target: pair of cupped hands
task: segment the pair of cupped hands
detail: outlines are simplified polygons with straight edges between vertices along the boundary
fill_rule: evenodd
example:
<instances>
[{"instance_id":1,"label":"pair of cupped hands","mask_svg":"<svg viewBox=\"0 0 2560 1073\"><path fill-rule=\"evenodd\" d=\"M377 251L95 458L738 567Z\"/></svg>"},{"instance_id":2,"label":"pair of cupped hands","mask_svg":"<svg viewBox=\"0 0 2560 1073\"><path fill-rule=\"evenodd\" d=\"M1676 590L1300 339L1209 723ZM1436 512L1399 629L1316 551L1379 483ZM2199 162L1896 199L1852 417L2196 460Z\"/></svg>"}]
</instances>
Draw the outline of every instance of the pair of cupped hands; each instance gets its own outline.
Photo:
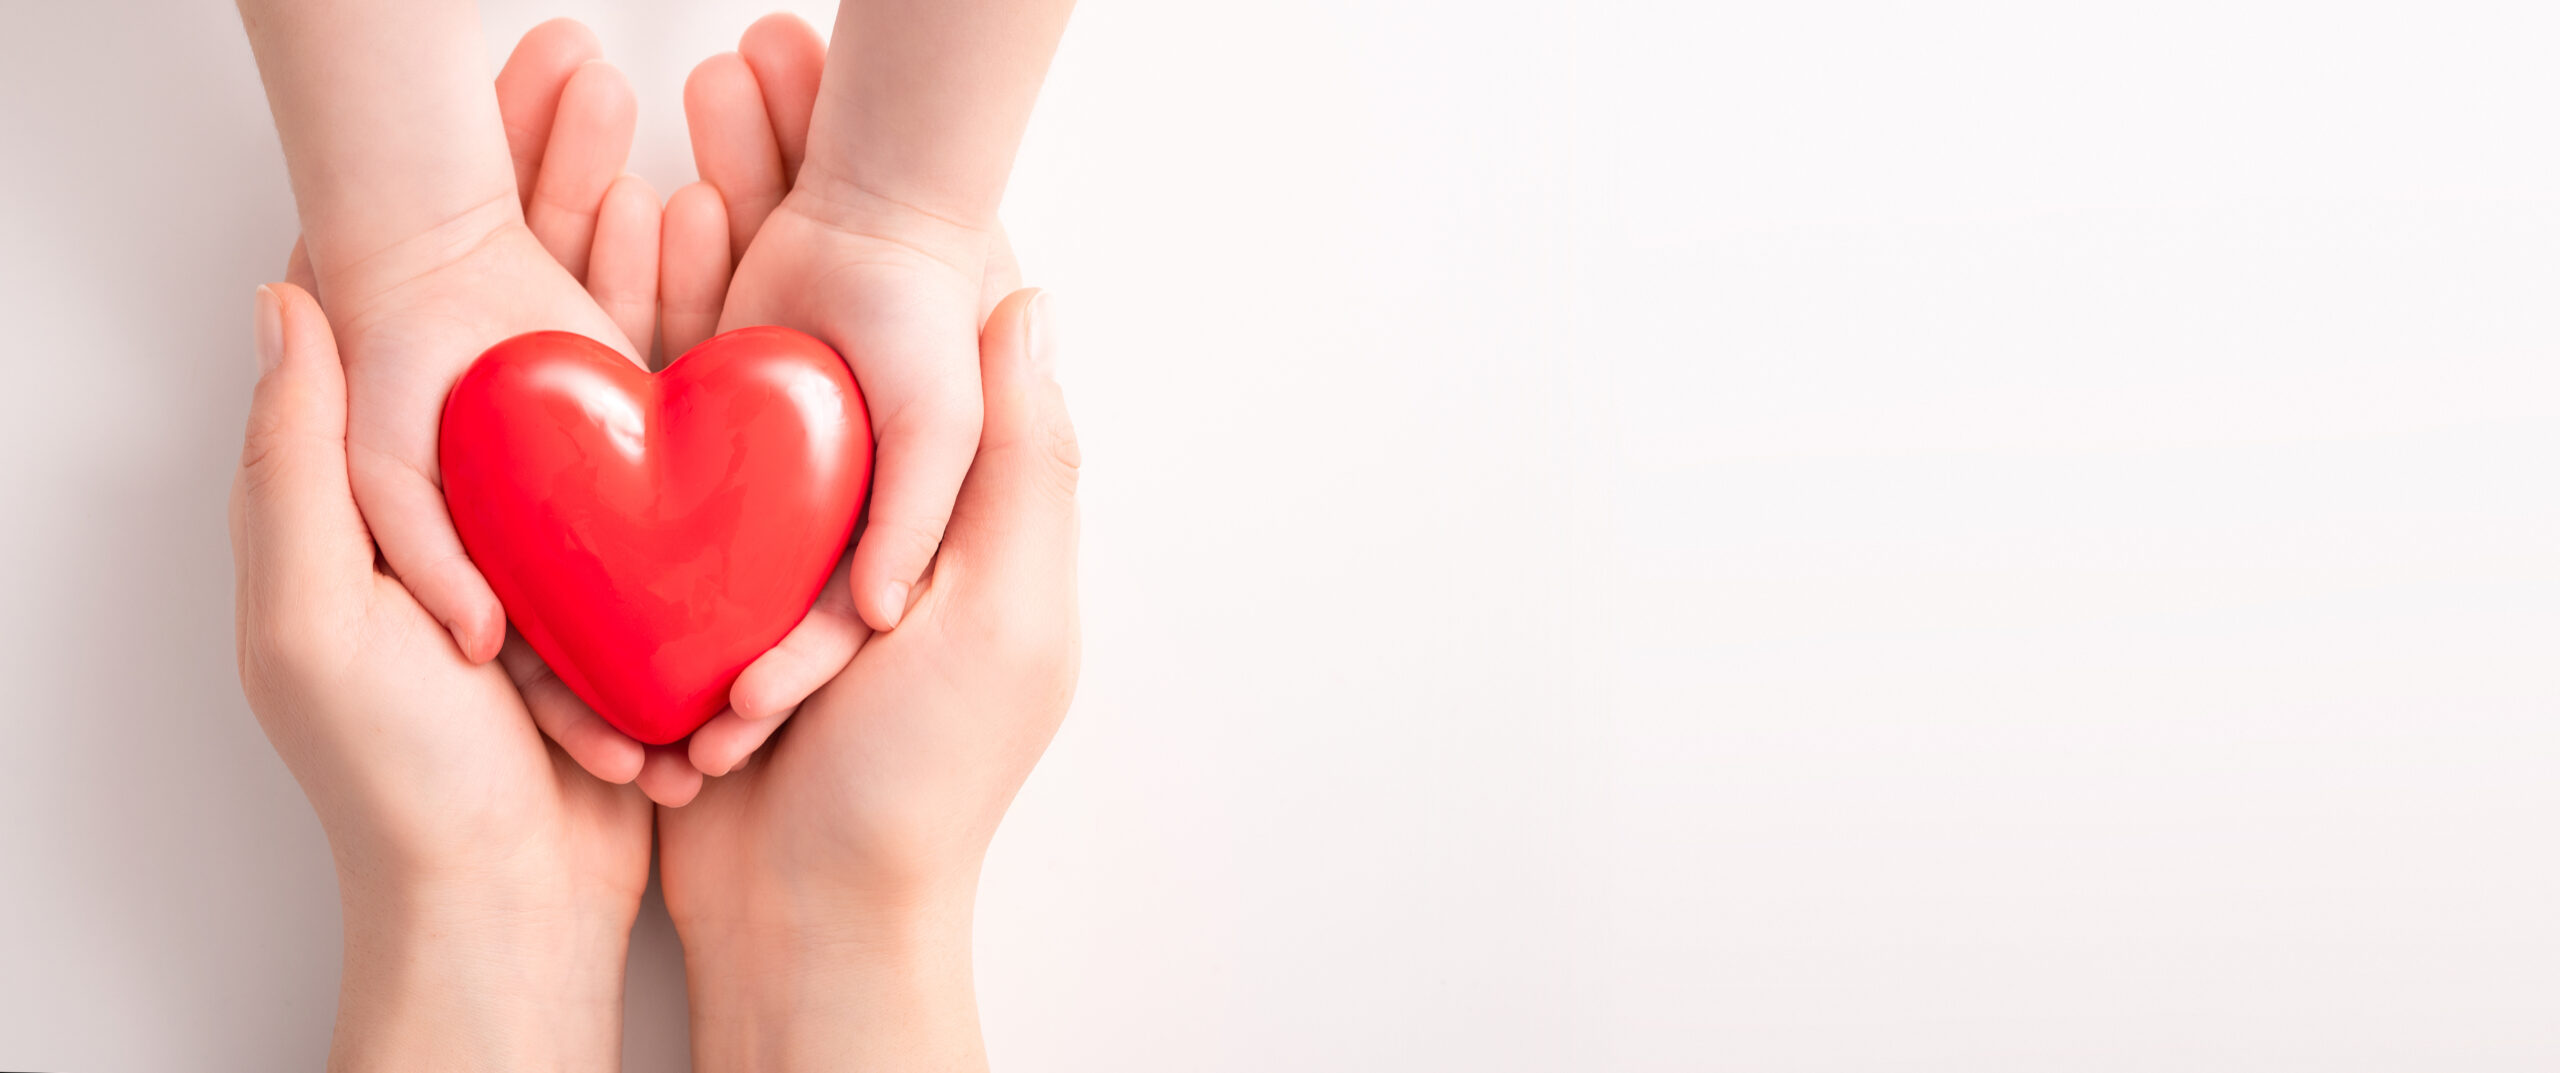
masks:
<instances>
[{"instance_id":1,"label":"pair of cupped hands","mask_svg":"<svg viewBox=\"0 0 2560 1073\"><path fill-rule=\"evenodd\" d=\"M623 170L635 123L633 94L587 30L564 19L527 33L495 85L517 193L318 278L297 244L284 284L259 288L255 327L261 368L232 505L242 677L255 712L327 827L349 910L349 972L366 950L423 941L511 943L540 967L507 970L581 1011L618 1016L620 955L648 877L654 830L666 900L700 976L726 965L800 965L846 944L920 952L965 929L978 866L998 821L1062 718L1075 681L1075 443L1056 383L1047 301L1022 290L1001 231L866 194L858 186L804 167L826 46L806 23L777 15L692 72L684 101L701 181L665 201ZM483 348L525 330L566 329L603 341L637 362L672 359L719 330L757 324L797 326L846 354L874 412L879 466L867 524L806 620L740 676L726 710L678 746L645 747L606 725L507 632L502 610L454 537L434 479L436 425L445 392Z\"/></svg>"}]
</instances>

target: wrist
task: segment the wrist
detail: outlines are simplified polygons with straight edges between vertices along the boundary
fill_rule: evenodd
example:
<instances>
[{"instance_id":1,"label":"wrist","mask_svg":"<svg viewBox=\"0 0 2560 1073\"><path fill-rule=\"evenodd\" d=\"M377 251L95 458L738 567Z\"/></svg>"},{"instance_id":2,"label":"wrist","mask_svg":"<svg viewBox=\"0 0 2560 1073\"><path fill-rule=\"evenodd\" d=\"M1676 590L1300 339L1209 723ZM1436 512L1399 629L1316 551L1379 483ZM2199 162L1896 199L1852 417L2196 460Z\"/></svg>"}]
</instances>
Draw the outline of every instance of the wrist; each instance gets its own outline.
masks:
<instances>
[{"instance_id":1,"label":"wrist","mask_svg":"<svg viewBox=\"0 0 2560 1073\"><path fill-rule=\"evenodd\" d=\"M831 166L813 158L804 164L785 203L837 231L926 254L976 278L1001 227L992 204L980 206L970 201L934 197L923 191L903 191L894 184L870 180L839 166Z\"/></svg>"},{"instance_id":2,"label":"wrist","mask_svg":"<svg viewBox=\"0 0 2560 1073\"><path fill-rule=\"evenodd\" d=\"M732 1070L791 1070L881 1066L938 1070L983 1068L985 1063L975 1005L970 928L975 899L969 888L957 887L885 898L862 894L714 915L689 914L677 923L686 954L695 1068L710 1073Z\"/></svg>"},{"instance_id":3,"label":"wrist","mask_svg":"<svg viewBox=\"0 0 2560 1073\"><path fill-rule=\"evenodd\" d=\"M358 316L362 307L390 291L485 252L499 232L524 226L521 208L511 187L493 187L475 193L467 202L409 227L391 231L377 226L350 226L326 208L303 212L304 238L316 281L328 298L333 315Z\"/></svg>"},{"instance_id":4,"label":"wrist","mask_svg":"<svg viewBox=\"0 0 2560 1073\"><path fill-rule=\"evenodd\" d=\"M487 1068L609 1070L618 1064L624 965L638 898L576 889L570 882L540 883L493 877L434 879L341 873L346 952L331 1069Z\"/></svg>"},{"instance_id":5,"label":"wrist","mask_svg":"<svg viewBox=\"0 0 2560 1073\"><path fill-rule=\"evenodd\" d=\"M241 0L243 19L269 98L315 267L326 277L333 263L355 260L406 235L416 234L498 193L512 193L513 179L500 113L485 72L485 42L475 6L467 3L366 0L321 4L267 0Z\"/></svg>"}]
</instances>

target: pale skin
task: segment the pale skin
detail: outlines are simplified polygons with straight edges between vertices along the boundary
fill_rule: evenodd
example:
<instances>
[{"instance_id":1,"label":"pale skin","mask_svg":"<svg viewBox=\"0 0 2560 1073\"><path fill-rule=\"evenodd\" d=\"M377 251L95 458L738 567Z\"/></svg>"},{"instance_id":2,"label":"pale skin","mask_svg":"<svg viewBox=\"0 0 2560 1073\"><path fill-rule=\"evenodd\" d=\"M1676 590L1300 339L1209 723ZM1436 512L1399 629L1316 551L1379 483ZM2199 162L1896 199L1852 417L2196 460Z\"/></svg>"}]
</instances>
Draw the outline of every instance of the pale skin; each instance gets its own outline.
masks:
<instances>
[{"instance_id":1,"label":"pale skin","mask_svg":"<svg viewBox=\"0 0 2560 1073\"><path fill-rule=\"evenodd\" d=\"M261 373L233 503L243 681L255 711L324 820L346 903L347 959L331 1068L614 1068L624 947L646 877L654 821L668 901L687 950L697 1069L982 1068L967 928L986 841L1063 715L1075 679L1075 441L1051 373L1054 345L1045 301L1026 291L992 302L969 358L982 415L945 533L900 607L900 628L875 634L844 588L830 591L844 655L778 735L783 710L755 720L724 713L682 752L648 751L610 731L509 635L495 664L475 659L399 574L376 569L380 527L361 492L359 363L310 292L332 247L315 231L280 285L260 289L256 317ZM617 172L630 129L629 93L576 25L557 21L530 32L500 76L497 97L512 190L551 193L482 245L533 242L625 338L704 332L739 251L726 228L687 227L685 204L733 216L717 182L680 190L662 220L646 187ZM766 19L726 61L752 65L816 42L805 24ZM797 97L760 92L767 131L788 129ZM1011 263L993 229L994 254L976 287L1010 282ZM706 176L736 162L698 144ZM713 93L704 103L744 111L750 102Z\"/></svg>"},{"instance_id":2,"label":"pale skin","mask_svg":"<svg viewBox=\"0 0 2560 1073\"><path fill-rule=\"evenodd\" d=\"M631 139L630 90L610 67L573 61L563 82L548 67L524 71L527 85L558 85L557 106L599 109L612 121L595 128L511 127L481 82L479 25L470 0L238 0L284 145L306 239L308 273L346 354L353 488L391 569L473 663L493 659L507 635L502 608L462 549L440 495L433 434L443 397L473 356L505 337L540 328L580 331L644 363L654 351L675 355L714 330L776 323L810 332L845 355L869 401L878 453L867 522L828 598L732 688L730 719L753 729L732 739L758 741L844 666L867 633L897 627L940 543L981 429L974 343L1013 272L996 213L1014 154L1072 0L847 0L830 50L796 19L768 19L690 79L686 98L704 178L668 200L664 242L681 248L726 243L729 261L715 269L708 258L641 271L638 255L597 257L597 238L634 235L656 202L644 183L619 173ZM562 746L602 780L628 781L647 752L597 736ZM658 276L666 316L656 325L636 291ZM554 156L610 166L561 168L547 185L533 163ZM744 758L679 753L716 775Z\"/></svg>"}]
</instances>

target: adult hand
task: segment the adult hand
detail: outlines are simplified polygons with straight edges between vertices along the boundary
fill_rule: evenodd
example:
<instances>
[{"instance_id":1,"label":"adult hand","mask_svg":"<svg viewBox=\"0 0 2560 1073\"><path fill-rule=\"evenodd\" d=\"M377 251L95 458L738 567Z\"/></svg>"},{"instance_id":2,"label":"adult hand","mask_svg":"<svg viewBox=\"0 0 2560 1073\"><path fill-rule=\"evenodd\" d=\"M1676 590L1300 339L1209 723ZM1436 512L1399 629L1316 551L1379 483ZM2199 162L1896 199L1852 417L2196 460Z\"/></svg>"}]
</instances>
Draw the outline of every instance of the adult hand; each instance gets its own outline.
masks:
<instances>
[{"instance_id":1,"label":"adult hand","mask_svg":"<svg viewBox=\"0 0 2560 1073\"><path fill-rule=\"evenodd\" d=\"M346 957L331 1068L616 1068L625 948L648 872L651 805L633 789L597 781L544 739L537 722L564 741L601 722L516 641L491 665L467 661L408 587L377 569L376 548L350 482L348 385L327 319L301 287L282 283L259 289L255 319L261 370L231 504L241 681L260 723L312 802L329 837L345 908Z\"/></svg>"},{"instance_id":2,"label":"adult hand","mask_svg":"<svg viewBox=\"0 0 2560 1073\"><path fill-rule=\"evenodd\" d=\"M970 981L969 928L980 861L1004 811L1054 733L1073 693L1078 653L1075 584L1077 444L1051 370L1053 347L1046 305L1026 290L1000 304L981 337L985 427L939 550L896 630L863 638L849 666L810 698L756 761L710 782L688 808L659 811L661 882L687 952L697 1068L968 1068L984 1065ZM694 748L744 758L730 728L698 731Z\"/></svg>"}]
</instances>

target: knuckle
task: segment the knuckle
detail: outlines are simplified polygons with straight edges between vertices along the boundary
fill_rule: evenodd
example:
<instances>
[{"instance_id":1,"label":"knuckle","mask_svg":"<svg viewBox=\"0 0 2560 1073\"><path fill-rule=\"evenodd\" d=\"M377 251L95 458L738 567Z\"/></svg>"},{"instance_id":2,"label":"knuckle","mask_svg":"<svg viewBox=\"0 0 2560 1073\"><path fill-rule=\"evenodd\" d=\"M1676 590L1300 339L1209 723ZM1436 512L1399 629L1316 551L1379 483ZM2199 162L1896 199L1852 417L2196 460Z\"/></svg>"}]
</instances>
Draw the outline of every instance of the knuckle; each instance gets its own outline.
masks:
<instances>
[{"instance_id":1,"label":"knuckle","mask_svg":"<svg viewBox=\"0 0 2560 1073\"><path fill-rule=\"evenodd\" d=\"M510 147L517 148L520 153L528 153L532 150L540 148L542 144L535 138L539 132L529 119L520 115L510 115L502 111L501 124L504 139Z\"/></svg>"},{"instance_id":2,"label":"knuckle","mask_svg":"<svg viewBox=\"0 0 2560 1073\"><path fill-rule=\"evenodd\" d=\"M538 181L527 208L528 227L539 232L553 232L560 238L572 237L567 233L585 223L594 213L602 192L592 192L583 188L571 189L556 181L548 183Z\"/></svg>"},{"instance_id":3,"label":"knuckle","mask_svg":"<svg viewBox=\"0 0 2560 1073\"><path fill-rule=\"evenodd\" d=\"M243 494L251 504L267 504L279 494L279 485L287 485L298 479L291 476L297 468L313 465L289 431L271 420L252 426L251 432L244 440L239 471L236 480Z\"/></svg>"},{"instance_id":4,"label":"knuckle","mask_svg":"<svg viewBox=\"0 0 2560 1073\"><path fill-rule=\"evenodd\" d=\"M901 518L885 522L876 522L864 539L867 544L876 539L880 541L880 548L892 558L920 564L929 561L941 544L945 526L938 521L922 522Z\"/></svg>"},{"instance_id":5,"label":"knuckle","mask_svg":"<svg viewBox=\"0 0 2560 1073\"><path fill-rule=\"evenodd\" d=\"M1053 422L1044 439L1044 468L1049 489L1064 499L1072 500L1078 488L1082 461L1080 445L1071 425L1062 419Z\"/></svg>"},{"instance_id":6,"label":"knuckle","mask_svg":"<svg viewBox=\"0 0 2560 1073\"><path fill-rule=\"evenodd\" d=\"M252 438L244 447L237 483L244 497L253 504L269 499L279 465L272 444Z\"/></svg>"},{"instance_id":7,"label":"knuckle","mask_svg":"<svg viewBox=\"0 0 2560 1073\"><path fill-rule=\"evenodd\" d=\"M285 423L272 406L253 406L246 426L240 460L243 472L252 474L269 467L284 439Z\"/></svg>"}]
</instances>

